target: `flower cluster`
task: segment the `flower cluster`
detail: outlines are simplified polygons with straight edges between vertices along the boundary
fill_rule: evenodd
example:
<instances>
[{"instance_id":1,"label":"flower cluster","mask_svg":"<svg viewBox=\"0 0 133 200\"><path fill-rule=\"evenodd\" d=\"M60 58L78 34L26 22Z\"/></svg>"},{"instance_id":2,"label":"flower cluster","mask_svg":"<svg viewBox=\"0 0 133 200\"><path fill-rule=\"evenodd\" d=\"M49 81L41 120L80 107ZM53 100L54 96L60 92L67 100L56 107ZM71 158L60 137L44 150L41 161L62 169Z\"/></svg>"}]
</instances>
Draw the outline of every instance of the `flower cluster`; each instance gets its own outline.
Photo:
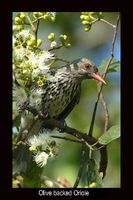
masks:
<instances>
[{"instance_id":1,"label":"flower cluster","mask_svg":"<svg viewBox=\"0 0 133 200\"><path fill-rule=\"evenodd\" d=\"M80 16L81 21L82 19L82 24L86 26L84 29L84 31L88 32L91 28L93 24L100 20L103 16L102 17L102 12L82 12Z\"/></svg>"},{"instance_id":2,"label":"flower cluster","mask_svg":"<svg viewBox=\"0 0 133 200\"><path fill-rule=\"evenodd\" d=\"M65 46L63 47L70 48L71 46L70 42L69 44L68 36L64 34L65 35L61 34L59 37L60 42L59 47ZM48 38L51 42L51 48L53 48L53 49L57 46L57 42L55 40L55 34L54 33L50 33L48 36Z\"/></svg>"},{"instance_id":3,"label":"flower cluster","mask_svg":"<svg viewBox=\"0 0 133 200\"><path fill-rule=\"evenodd\" d=\"M49 66L50 61L53 61L54 57L55 56L51 53L45 50L39 50L37 46L35 46L35 38L33 34L28 30L23 30L14 36L13 37L13 68L14 74L17 80L21 80L21 84L25 86L28 82L28 85L30 85L35 82L40 86L41 85L45 82L45 79L47 74L49 70Z\"/></svg>"},{"instance_id":4,"label":"flower cluster","mask_svg":"<svg viewBox=\"0 0 133 200\"><path fill-rule=\"evenodd\" d=\"M33 16L36 20L36 18L39 19L37 18L51 21L55 22L53 21L55 21L56 13L57 12L33 12Z\"/></svg>"},{"instance_id":5,"label":"flower cluster","mask_svg":"<svg viewBox=\"0 0 133 200\"><path fill-rule=\"evenodd\" d=\"M38 86L43 86L49 75L50 75L49 70L52 63L56 60L53 53L51 53L51 51L44 49L40 49L40 45L42 44L42 40L41 39L37 39L36 35L37 29L36 30L37 25L36 23L40 20L44 20L53 21L55 20L56 14L55 12L35 12L31 13L25 12L18 12L14 20L13 31L13 38L12 42L13 46L13 74L15 78L21 86L25 89L26 88L30 88L31 84L35 84ZM63 46L67 48L71 46L66 35L62 35L62 33L59 37L60 42L59 46L55 40L55 33L51 33L47 36L51 43L50 48L51 49L59 48ZM29 29L27 29L27 25L31 25ZM21 26L23 27L19 28L17 28Z\"/></svg>"},{"instance_id":6,"label":"flower cluster","mask_svg":"<svg viewBox=\"0 0 133 200\"><path fill-rule=\"evenodd\" d=\"M25 25L31 25L34 30L33 26L34 28L34 22L35 24L37 20L42 20L54 22L56 17L56 12L30 12L32 13L26 12L17 12L17 15L14 20L13 30L16 31L20 31L24 29L25 27Z\"/></svg>"},{"instance_id":7,"label":"flower cluster","mask_svg":"<svg viewBox=\"0 0 133 200\"><path fill-rule=\"evenodd\" d=\"M54 140L45 132L46 133L42 133L38 135L35 135L28 140L28 145L30 146L29 149L34 155L34 160L39 167L44 167L47 163L48 158L52 158L56 156L57 156L58 151L58 147L59 147L56 140L54 138Z\"/></svg>"}]
</instances>

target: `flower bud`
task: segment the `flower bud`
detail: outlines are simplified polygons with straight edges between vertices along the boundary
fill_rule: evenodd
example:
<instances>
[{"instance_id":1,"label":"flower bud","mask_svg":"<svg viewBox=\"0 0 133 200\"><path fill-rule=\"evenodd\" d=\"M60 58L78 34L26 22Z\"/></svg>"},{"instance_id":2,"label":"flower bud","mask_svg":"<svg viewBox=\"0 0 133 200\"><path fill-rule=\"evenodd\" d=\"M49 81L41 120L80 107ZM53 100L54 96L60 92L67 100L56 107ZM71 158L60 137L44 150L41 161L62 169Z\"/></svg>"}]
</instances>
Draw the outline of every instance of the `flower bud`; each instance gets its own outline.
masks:
<instances>
[{"instance_id":1,"label":"flower bud","mask_svg":"<svg viewBox=\"0 0 133 200\"><path fill-rule=\"evenodd\" d=\"M15 24L17 25L21 24L22 21L21 20L19 17L15 17Z\"/></svg>"}]
</instances>

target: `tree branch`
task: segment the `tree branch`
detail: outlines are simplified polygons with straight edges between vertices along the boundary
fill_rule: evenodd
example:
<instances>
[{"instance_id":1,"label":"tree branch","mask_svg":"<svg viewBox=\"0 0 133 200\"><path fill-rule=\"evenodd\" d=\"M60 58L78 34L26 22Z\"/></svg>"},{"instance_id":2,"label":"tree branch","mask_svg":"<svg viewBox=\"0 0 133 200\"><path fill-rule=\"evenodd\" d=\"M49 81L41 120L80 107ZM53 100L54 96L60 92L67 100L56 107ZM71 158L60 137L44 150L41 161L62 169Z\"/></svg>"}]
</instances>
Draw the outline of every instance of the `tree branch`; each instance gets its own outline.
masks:
<instances>
[{"instance_id":1,"label":"tree branch","mask_svg":"<svg viewBox=\"0 0 133 200\"><path fill-rule=\"evenodd\" d=\"M93 145L94 147L99 148L103 147L104 146L100 144L96 138L88 136L87 134L70 127L65 124L65 125L60 121L53 118L47 118L42 114L38 113L38 111L36 111L38 114L35 118L30 128L24 138L21 136L19 137L23 138L23 143L26 139L27 140L31 137L37 132L39 131L42 126L42 124L44 124L50 126L54 128L58 128L60 131L60 132L64 133L64 132L73 136L76 137L76 138L81 140L81 142L86 142L84 143L89 144L87 146ZM21 139L17 140L18 141Z\"/></svg>"},{"instance_id":2,"label":"tree branch","mask_svg":"<svg viewBox=\"0 0 133 200\"><path fill-rule=\"evenodd\" d=\"M36 44L37 42L37 37L38 31L40 20L38 18L36 25L35 32L34 30L35 36Z\"/></svg>"},{"instance_id":3,"label":"tree branch","mask_svg":"<svg viewBox=\"0 0 133 200\"><path fill-rule=\"evenodd\" d=\"M104 146L99 143L96 142L98 142L96 138L88 136L87 134L77 130L66 125L63 125L62 122L61 122L57 120L52 118L53 119L48 119L44 118L44 123L47 125L49 125L55 128L59 128L62 133L64 132L73 136L81 140L82 141L86 142L89 145L95 145L95 147L99 148Z\"/></svg>"}]
</instances>

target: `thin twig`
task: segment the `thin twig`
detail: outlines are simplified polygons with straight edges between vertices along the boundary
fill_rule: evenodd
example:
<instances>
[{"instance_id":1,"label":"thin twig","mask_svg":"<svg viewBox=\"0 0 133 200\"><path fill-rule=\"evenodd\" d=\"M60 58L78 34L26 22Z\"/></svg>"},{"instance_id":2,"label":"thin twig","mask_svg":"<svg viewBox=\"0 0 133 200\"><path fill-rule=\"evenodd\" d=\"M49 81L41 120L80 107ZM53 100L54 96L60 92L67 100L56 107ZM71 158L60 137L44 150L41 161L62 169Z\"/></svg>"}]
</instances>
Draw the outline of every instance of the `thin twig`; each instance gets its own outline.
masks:
<instances>
[{"instance_id":1,"label":"thin twig","mask_svg":"<svg viewBox=\"0 0 133 200\"><path fill-rule=\"evenodd\" d=\"M104 79L106 75L109 67L113 59L114 55L114 47L116 39L117 32L118 28L119 20L120 19L118 14L117 22L116 26L115 26L113 38L112 42L112 46L111 50L110 57L106 66L105 69L103 76ZM98 85L100 86L98 94L98 97L96 102L95 105L92 118L91 123L91 125L88 133L91 137L93 130L94 124L96 113L97 108L100 96L102 91L103 85L103 83L99 83ZM107 110L106 108L105 110Z\"/></svg>"},{"instance_id":2,"label":"thin twig","mask_svg":"<svg viewBox=\"0 0 133 200\"><path fill-rule=\"evenodd\" d=\"M27 15L26 17L31 26L33 32L35 32L35 28L29 16Z\"/></svg>"},{"instance_id":3,"label":"thin twig","mask_svg":"<svg viewBox=\"0 0 133 200\"><path fill-rule=\"evenodd\" d=\"M105 69L103 76L104 79L106 75L109 67L114 57L114 47L116 39L118 27L120 17L118 14L117 23L115 27L114 25L115 29L114 27L114 33L112 42L112 46L110 54L110 57L106 66ZM105 115L105 121L104 128L104 132L106 132L108 128L109 118L109 114L107 106L105 101L104 98L102 91L100 93L100 99L103 106L104 111ZM99 87L99 84L98 85Z\"/></svg>"},{"instance_id":4,"label":"thin twig","mask_svg":"<svg viewBox=\"0 0 133 200\"><path fill-rule=\"evenodd\" d=\"M102 92L101 92L100 96L100 100L102 104L104 110L105 120L104 124L104 128L103 132L105 133L107 131L109 122L109 113L108 108L106 103Z\"/></svg>"},{"instance_id":5,"label":"thin twig","mask_svg":"<svg viewBox=\"0 0 133 200\"><path fill-rule=\"evenodd\" d=\"M92 136L94 124L96 115L97 108L100 96L103 86L104 85L99 83L101 86L99 90L97 100L95 104L92 117L90 127L88 133L89 136Z\"/></svg>"},{"instance_id":6,"label":"thin twig","mask_svg":"<svg viewBox=\"0 0 133 200\"><path fill-rule=\"evenodd\" d=\"M114 33L112 41L112 46L110 54L110 57L106 66L105 69L103 77L105 77L107 73L109 67L114 57L114 48L117 34L120 17L118 13L117 21L116 25L114 29ZM106 170L108 161L107 148L105 145L101 150L100 148L100 156L101 154L100 163L99 172L103 172L103 179L106 174ZM105 115L104 131L105 132L107 131L109 122L109 115L107 106L103 95L101 91L100 94L100 99L103 106L104 111Z\"/></svg>"},{"instance_id":7,"label":"thin twig","mask_svg":"<svg viewBox=\"0 0 133 200\"><path fill-rule=\"evenodd\" d=\"M37 42L37 37L38 31L40 20L38 18L36 25L35 32L34 30L35 36L36 44Z\"/></svg>"},{"instance_id":8,"label":"thin twig","mask_svg":"<svg viewBox=\"0 0 133 200\"><path fill-rule=\"evenodd\" d=\"M114 33L112 43L111 54L110 52L110 57L107 64L105 68L105 71L103 75L103 78L106 76L108 69L114 57L114 48L117 34L119 22L120 20L120 16L118 13L116 28L115 26Z\"/></svg>"},{"instance_id":9,"label":"thin twig","mask_svg":"<svg viewBox=\"0 0 133 200\"><path fill-rule=\"evenodd\" d=\"M116 25L113 25L113 24L109 22L104 19L101 19L99 20L109 25L114 28L116 28Z\"/></svg>"},{"instance_id":10,"label":"thin twig","mask_svg":"<svg viewBox=\"0 0 133 200\"><path fill-rule=\"evenodd\" d=\"M43 19L43 17L41 16L31 22L33 23L34 24L39 20Z\"/></svg>"},{"instance_id":11,"label":"thin twig","mask_svg":"<svg viewBox=\"0 0 133 200\"><path fill-rule=\"evenodd\" d=\"M63 47L62 43L61 45L52 47L48 49L48 51L52 51L57 49L61 49L59 48Z\"/></svg>"},{"instance_id":12,"label":"thin twig","mask_svg":"<svg viewBox=\"0 0 133 200\"><path fill-rule=\"evenodd\" d=\"M94 24L99 21L103 22L107 24L113 28L113 29L116 28L116 25L113 25L113 24L109 22L104 19L98 19L100 18L96 19L95 22L94 20L92 24Z\"/></svg>"}]
</instances>

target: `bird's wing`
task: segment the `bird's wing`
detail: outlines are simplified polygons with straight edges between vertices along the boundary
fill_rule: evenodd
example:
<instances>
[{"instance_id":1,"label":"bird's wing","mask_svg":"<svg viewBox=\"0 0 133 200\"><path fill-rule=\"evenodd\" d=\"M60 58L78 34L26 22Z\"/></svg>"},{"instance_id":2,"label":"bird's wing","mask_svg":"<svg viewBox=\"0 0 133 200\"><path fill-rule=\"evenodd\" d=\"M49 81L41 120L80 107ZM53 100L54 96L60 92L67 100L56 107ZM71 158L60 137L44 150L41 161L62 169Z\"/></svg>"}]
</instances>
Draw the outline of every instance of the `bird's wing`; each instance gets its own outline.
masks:
<instances>
[{"instance_id":1,"label":"bird's wing","mask_svg":"<svg viewBox=\"0 0 133 200\"><path fill-rule=\"evenodd\" d=\"M61 119L62 120L66 118L71 112L76 104L78 104L80 99L81 90L81 86L80 85L79 90L76 95L75 95L71 101L68 105L63 111L57 118L59 121Z\"/></svg>"}]
</instances>

